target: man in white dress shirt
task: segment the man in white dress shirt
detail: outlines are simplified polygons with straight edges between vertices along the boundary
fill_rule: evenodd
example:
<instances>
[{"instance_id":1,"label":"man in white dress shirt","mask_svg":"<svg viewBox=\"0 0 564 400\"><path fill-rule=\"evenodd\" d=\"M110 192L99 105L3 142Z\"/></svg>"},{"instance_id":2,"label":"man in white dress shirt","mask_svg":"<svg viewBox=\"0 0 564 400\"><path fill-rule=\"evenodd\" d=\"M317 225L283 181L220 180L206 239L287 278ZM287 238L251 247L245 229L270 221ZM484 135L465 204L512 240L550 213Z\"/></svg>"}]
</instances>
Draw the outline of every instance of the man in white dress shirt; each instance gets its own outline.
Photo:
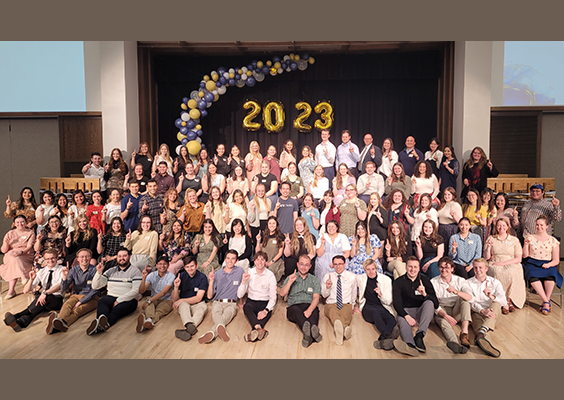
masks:
<instances>
[{"instance_id":1,"label":"man in white dress shirt","mask_svg":"<svg viewBox=\"0 0 564 400\"><path fill-rule=\"evenodd\" d=\"M448 257L443 257L438 261L439 267L440 275L431 279L439 303L439 307L435 311L435 322L438 324L447 340L447 347L455 353L460 354L464 354L468 351L470 344L468 337L468 332L469 324L471 320L471 307L469 301L472 300L471 290L464 278L454 275L454 262ZM453 329L451 328L461 321L461 326L460 343Z\"/></svg>"},{"instance_id":2,"label":"man in white dress shirt","mask_svg":"<svg viewBox=\"0 0 564 400\"><path fill-rule=\"evenodd\" d=\"M324 170L324 174L327 179L328 177L330 188L332 188L332 182L335 175L334 165L336 157L336 148L329 140L330 136L330 132L327 128L321 131L321 136L322 142L316 146L315 153L315 160L317 164L322 166Z\"/></svg>"},{"instance_id":3,"label":"man in white dress shirt","mask_svg":"<svg viewBox=\"0 0 564 400\"><path fill-rule=\"evenodd\" d=\"M244 313L252 327L251 332L244 337L246 342L253 342L257 340L263 340L268 334L264 327L270 318L277 299L277 283L273 272L266 268L266 263L268 260L268 256L265 252L259 251L254 254L254 261L255 267L249 269L243 275L241 284L238 289L237 294L239 298L243 298L248 290L248 297L243 309Z\"/></svg>"},{"instance_id":4,"label":"man in white dress shirt","mask_svg":"<svg viewBox=\"0 0 564 400\"><path fill-rule=\"evenodd\" d=\"M360 155L358 147L351 140L351 136L349 130L342 130L342 144L339 145L337 149L335 167L337 171L340 164L345 163L350 171L354 176L356 180L359 175L357 165L360 161Z\"/></svg>"},{"instance_id":5,"label":"man in white dress shirt","mask_svg":"<svg viewBox=\"0 0 564 400\"><path fill-rule=\"evenodd\" d=\"M502 354L498 349L494 348L490 342L486 339L487 332L494 330L497 319L501 314L501 308L507 305L505 292L500 281L492 277L487 275L488 267L485 258L478 258L473 261L475 276L466 281L470 287L473 298L471 302L472 314L472 325L476 335L475 342L485 353L493 357L498 357Z\"/></svg>"},{"instance_id":6,"label":"man in white dress shirt","mask_svg":"<svg viewBox=\"0 0 564 400\"><path fill-rule=\"evenodd\" d=\"M362 175L358 178L357 187L358 195L359 199L363 200L368 206L369 202L370 196L373 193L378 193L381 199L385 190L385 183L383 177L375 172L376 170L376 166L374 162L368 161L365 167L366 173Z\"/></svg>"},{"instance_id":7,"label":"man in white dress shirt","mask_svg":"<svg viewBox=\"0 0 564 400\"><path fill-rule=\"evenodd\" d=\"M376 170L382 163L382 154L381 149L373 144L373 138L371 134L367 133L363 139L365 146L360 154L360 161L358 164L358 168L360 175L366 172L365 168L367 161L372 161L376 166Z\"/></svg>"},{"instance_id":8,"label":"man in white dress shirt","mask_svg":"<svg viewBox=\"0 0 564 400\"><path fill-rule=\"evenodd\" d=\"M336 271L327 273L321 282L321 292L326 301L324 308L325 314L332 324L335 332L336 344L343 345L343 339L349 339L352 334L350 324L352 320L353 306L355 304L357 295L357 286L355 274L349 271L345 271L346 260L341 254L333 257L331 266Z\"/></svg>"}]
</instances>

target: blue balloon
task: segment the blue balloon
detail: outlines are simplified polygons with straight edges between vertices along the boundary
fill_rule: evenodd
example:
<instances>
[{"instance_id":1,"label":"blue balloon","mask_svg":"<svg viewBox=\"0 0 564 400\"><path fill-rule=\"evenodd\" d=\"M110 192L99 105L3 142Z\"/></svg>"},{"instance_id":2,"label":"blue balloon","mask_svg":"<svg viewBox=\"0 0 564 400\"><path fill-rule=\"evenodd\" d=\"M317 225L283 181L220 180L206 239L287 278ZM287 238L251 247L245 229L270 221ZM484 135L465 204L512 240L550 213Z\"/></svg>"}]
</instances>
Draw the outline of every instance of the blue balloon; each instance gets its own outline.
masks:
<instances>
[{"instance_id":1,"label":"blue balloon","mask_svg":"<svg viewBox=\"0 0 564 400\"><path fill-rule=\"evenodd\" d=\"M206 83L205 81L201 81L199 85L200 88L205 88L206 84Z\"/></svg>"},{"instance_id":2,"label":"blue balloon","mask_svg":"<svg viewBox=\"0 0 564 400\"><path fill-rule=\"evenodd\" d=\"M308 53L304 53L301 55L301 59L303 60L307 60L309 59L309 55Z\"/></svg>"},{"instance_id":3,"label":"blue balloon","mask_svg":"<svg viewBox=\"0 0 564 400\"><path fill-rule=\"evenodd\" d=\"M205 149L206 147L204 143L202 143L201 146L202 149Z\"/></svg>"},{"instance_id":4,"label":"blue balloon","mask_svg":"<svg viewBox=\"0 0 564 400\"><path fill-rule=\"evenodd\" d=\"M252 64L253 67L256 67L257 63L257 60L252 60L251 64Z\"/></svg>"},{"instance_id":5,"label":"blue balloon","mask_svg":"<svg viewBox=\"0 0 564 400\"><path fill-rule=\"evenodd\" d=\"M227 79L223 76L222 75L219 79L219 82L223 85L225 85L227 83Z\"/></svg>"},{"instance_id":6,"label":"blue balloon","mask_svg":"<svg viewBox=\"0 0 564 400\"><path fill-rule=\"evenodd\" d=\"M191 119L186 122L186 128L188 129L192 129L196 126L196 122L193 120Z\"/></svg>"},{"instance_id":7,"label":"blue balloon","mask_svg":"<svg viewBox=\"0 0 564 400\"><path fill-rule=\"evenodd\" d=\"M260 73L261 72L261 68L258 68L258 67L254 69L255 74L256 73Z\"/></svg>"},{"instance_id":8,"label":"blue balloon","mask_svg":"<svg viewBox=\"0 0 564 400\"><path fill-rule=\"evenodd\" d=\"M181 102L186 104L189 100L189 98L187 97L185 97L181 100L183 101Z\"/></svg>"},{"instance_id":9,"label":"blue balloon","mask_svg":"<svg viewBox=\"0 0 564 400\"><path fill-rule=\"evenodd\" d=\"M184 135L186 135L188 132L188 128L183 126L183 127L180 128L180 133Z\"/></svg>"},{"instance_id":10,"label":"blue balloon","mask_svg":"<svg viewBox=\"0 0 564 400\"><path fill-rule=\"evenodd\" d=\"M266 75L267 74L269 73L269 67L267 66L263 66L261 72Z\"/></svg>"},{"instance_id":11,"label":"blue balloon","mask_svg":"<svg viewBox=\"0 0 564 400\"><path fill-rule=\"evenodd\" d=\"M183 138L181 141L182 146L183 145L186 145L187 144L189 140L187 138Z\"/></svg>"},{"instance_id":12,"label":"blue balloon","mask_svg":"<svg viewBox=\"0 0 564 400\"><path fill-rule=\"evenodd\" d=\"M205 102L210 102L214 100L214 97L213 93L209 92L207 92L204 94L204 98Z\"/></svg>"},{"instance_id":13,"label":"blue balloon","mask_svg":"<svg viewBox=\"0 0 564 400\"><path fill-rule=\"evenodd\" d=\"M250 76L250 78L249 76L245 82L247 86L252 87L255 85L256 81L254 77L252 76Z\"/></svg>"},{"instance_id":14,"label":"blue balloon","mask_svg":"<svg viewBox=\"0 0 564 400\"><path fill-rule=\"evenodd\" d=\"M207 110L201 110L200 112L202 117L204 117L208 115L208 114Z\"/></svg>"},{"instance_id":15,"label":"blue balloon","mask_svg":"<svg viewBox=\"0 0 564 400\"><path fill-rule=\"evenodd\" d=\"M283 62L282 64L281 62L281 67L282 69L286 69L288 66L289 65L285 62Z\"/></svg>"},{"instance_id":16,"label":"blue balloon","mask_svg":"<svg viewBox=\"0 0 564 400\"><path fill-rule=\"evenodd\" d=\"M199 100L197 104L198 107L201 111L201 109L205 109L206 107L206 101L204 100Z\"/></svg>"},{"instance_id":17,"label":"blue balloon","mask_svg":"<svg viewBox=\"0 0 564 400\"><path fill-rule=\"evenodd\" d=\"M216 83L216 87L218 87L218 88L223 86L223 83L222 82L218 80Z\"/></svg>"},{"instance_id":18,"label":"blue balloon","mask_svg":"<svg viewBox=\"0 0 564 400\"><path fill-rule=\"evenodd\" d=\"M229 86L235 86L236 84L236 80L232 78L231 78L228 80Z\"/></svg>"},{"instance_id":19,"label":"blue balloon","mask_svg":"<svg viewBox=\"0 0 564 400\"><path fill-rule=\"evenodd\" d=\"M247 66L248 70L252 70L253 68L252 62L251 64L248 64Z\"/></svg>"},{"instance_id":20,"label":"blue balloon","mask_svg":"<svg viewBox=\"0 0 564 400\"><path fill-rule=\"evenodd\" d=\"M296 62L292 62L290 65L291 70L296 70L298 66Z\"/></svg>"},{"instance_id":21,"label":"blue balloon","mask_svg":"<svg viewBox=\"0 0 564 400\"><path fill-rule=\"evenodd\" d=\"M221 66L221 67L218 68L217 71L219 75L223 75L226 71L227 73L227 69L226 68Z\"/></svg>"},{"instance_id":22,"label":"blue balloon","mask_svg":"<svg viewBox=\"0 0 564 400\"><path fill-rule=\"evenodd\" d=\"M273 64L277 62L280 62L281 58L280 60L280 57L276 56L272 59Z\"/></svg>"},{"instance_id":23,"label":"blue balloon","mask_svg":"<svg viewBox=\"0 0 564 400\"><path fill-rule=\"evenodd\" d=\"M179 118L175 120L175 125L177 128L181 128L182 126L182 122L184 121L180 118Z\"/></svg>"},{"instance_id":24,"label":"blue balloon","mask_svg":"<svg viewBox=\"0 0 564 400\"><path fill-rule=\"evenodd\" d=\"M187 137L188 141L194 140L196 137L197 136L195 132L194 131L190 131L187 133Z\"/></svg>"},{"instance_id":25,"label":"blue balloon","mask_svg":"<svg viewBox=\"0 0 564 400\"><path fill-rule=\"evenodd\" d=\"M241 75L237 73L236 75L235 73L235 80L239 80L241 77Z\"/></svg>"},{"instance_id":26,"label":"blue balloon","mask_svg":"<svg viewBox=\"0 0 564 400\"><path fill-rule=\"evenodd\" d=\"M203 131L201 130L197 130L196 133L198 137L201 137L203 133Z\"/></svg>"}]
</instances>

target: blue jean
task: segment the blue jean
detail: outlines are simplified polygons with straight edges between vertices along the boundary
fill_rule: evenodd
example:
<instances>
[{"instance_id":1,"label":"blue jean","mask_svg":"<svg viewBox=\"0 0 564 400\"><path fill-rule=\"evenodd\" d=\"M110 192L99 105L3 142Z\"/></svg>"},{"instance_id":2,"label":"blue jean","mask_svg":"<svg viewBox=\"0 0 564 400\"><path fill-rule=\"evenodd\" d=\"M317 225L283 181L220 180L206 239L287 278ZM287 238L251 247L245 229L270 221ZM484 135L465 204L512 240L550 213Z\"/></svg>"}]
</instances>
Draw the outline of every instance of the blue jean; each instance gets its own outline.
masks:
<instances>
[{"instance_id":1,"label":"blue jean","mask_svg":"<svg viewBox=\"0 0 564 400\"><path fill-rule=\"evenodd\" d=\"M438 266L438 262L434 262L429 265L429 266L425 274L431 279L435 277L440 275L439 267ZM432 258L428 257L421 260L420 265L422 266L426 263Z\"/></svg>"}]
</instances>

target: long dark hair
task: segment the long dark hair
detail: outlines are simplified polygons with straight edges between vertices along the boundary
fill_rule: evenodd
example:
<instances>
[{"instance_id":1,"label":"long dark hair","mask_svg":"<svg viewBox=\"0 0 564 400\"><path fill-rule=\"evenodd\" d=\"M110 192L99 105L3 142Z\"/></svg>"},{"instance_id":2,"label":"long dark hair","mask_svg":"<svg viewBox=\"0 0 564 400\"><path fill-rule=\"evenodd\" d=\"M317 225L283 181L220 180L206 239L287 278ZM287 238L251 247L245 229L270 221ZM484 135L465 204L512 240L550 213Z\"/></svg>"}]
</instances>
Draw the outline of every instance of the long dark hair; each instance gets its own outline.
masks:
<instances>
[{"instance_id":1,"label":"long dark hair","mask_svg":"<svg viewBox=\"0 0 564 400\"><path fill-rule=\"evenodd\" d=\"M34 209L38 207L37 203L35 199L33 189L30 187L23 187L21 191L20 192L20 196L17 202L17 206L16 208L20 210L24 208L24 204L22 194L23 196L23 192L27 189L31 192L31 196L29 201Z\"/></svg>"},{"instance_id":2,"label":"long dark hair","mask_svg":"<svg viewBox=\"0 0 564 400\"><path fill-rule=\"evenodd\" d=\"M202 235L204 234L204 225L209 224L212 226L211 239L215 247L221 247L220 242L220 237L221 237L212 219L205 219L202 223L201 228L199 234Z\"/></svg>"},{"instance_id":3,"label":"long dark hair","mask_svg":"<svg viewBox=\"0 0 564 400\"><path fill-rule=\"evenodd\" d=\"M270 236L270 231L268 227L268 221L273 220L276 222L276 227L274 235L274 237L277 242L278 249L284 246L284 236L281 231L279 225L277 218L273 216L270 216L267 221L266 227L262 233L262 241L261 243L264 248L267 244Z\"/></svg>"}]
</instances>

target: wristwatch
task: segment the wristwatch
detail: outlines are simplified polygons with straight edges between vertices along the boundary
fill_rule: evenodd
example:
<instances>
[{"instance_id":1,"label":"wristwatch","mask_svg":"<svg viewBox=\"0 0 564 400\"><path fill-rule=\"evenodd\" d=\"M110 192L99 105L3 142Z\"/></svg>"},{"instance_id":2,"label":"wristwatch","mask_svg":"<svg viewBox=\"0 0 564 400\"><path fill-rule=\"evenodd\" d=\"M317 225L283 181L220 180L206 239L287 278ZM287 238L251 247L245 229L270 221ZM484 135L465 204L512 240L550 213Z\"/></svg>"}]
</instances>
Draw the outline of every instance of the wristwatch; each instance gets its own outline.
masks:
<instances>
[{"instance_id":1,"label":"wristwatch","mask_svg":"<svg viewBox=\"0 0 564 400\"><path fill-rule=\"evenodd\" d=\"M151 304L151 302L150 298L146 298L146 300L145 301L149 304Z\"/></svg>"}]
</instances>

